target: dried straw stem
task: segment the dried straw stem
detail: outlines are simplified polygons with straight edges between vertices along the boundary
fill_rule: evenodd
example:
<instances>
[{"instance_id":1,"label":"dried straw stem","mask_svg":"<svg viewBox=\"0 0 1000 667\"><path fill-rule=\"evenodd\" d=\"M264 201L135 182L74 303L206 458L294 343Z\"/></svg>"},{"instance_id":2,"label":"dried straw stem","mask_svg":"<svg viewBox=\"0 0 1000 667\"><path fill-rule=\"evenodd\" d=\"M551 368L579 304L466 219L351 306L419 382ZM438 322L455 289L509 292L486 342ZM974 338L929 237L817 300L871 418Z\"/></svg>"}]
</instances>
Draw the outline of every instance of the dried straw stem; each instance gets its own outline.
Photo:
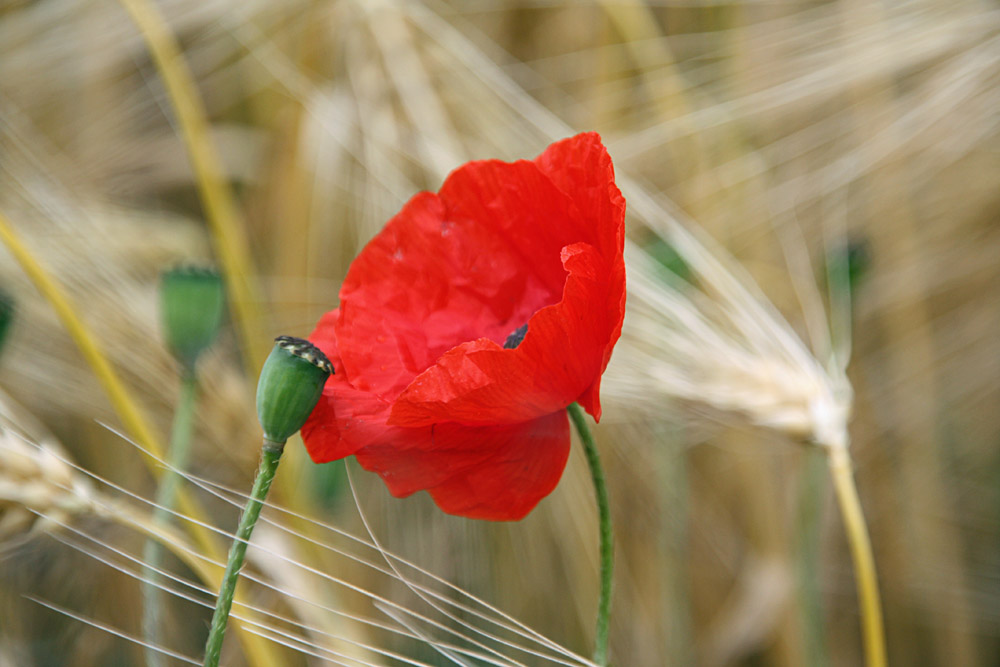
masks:
<instances>
[{"instance_id":1,"label":"dried straw stem","mask_svg":"<svg viewBox=\"0 0 1000 667\"><path fill-rule=\"evenodd\" d=\"M853 560L860 607L866 662L869 667L885 667L887 661L882 611L876 571L871 544L854 480L850 456L847 447L828 447L828 460Z\"/></svg>"},{"instance_id":2,"label":"dried straw stem","mask_svg":"<svg viewBox=\"0 0 1000 667\"><path fill-rule=\"evenodd\" d=\"M163 448L137 407L132 401L109 361L60 288L16 234L9 220L0 212L0 238L41 293L50 303L102 385L115 410L130 433L155 457L161 457Z\"/></svg>"}]
</instances>

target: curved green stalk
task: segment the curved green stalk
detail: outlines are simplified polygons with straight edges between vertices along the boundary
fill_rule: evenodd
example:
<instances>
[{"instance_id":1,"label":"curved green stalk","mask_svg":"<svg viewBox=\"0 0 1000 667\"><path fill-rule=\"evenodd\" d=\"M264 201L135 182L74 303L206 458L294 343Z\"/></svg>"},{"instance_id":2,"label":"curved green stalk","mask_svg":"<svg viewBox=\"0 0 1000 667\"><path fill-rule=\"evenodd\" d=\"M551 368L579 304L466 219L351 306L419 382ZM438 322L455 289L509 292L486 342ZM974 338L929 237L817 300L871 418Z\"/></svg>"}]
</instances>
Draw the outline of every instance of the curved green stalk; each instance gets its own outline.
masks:
<instances>
[{"instance_id":1,"label":"curved green stalk","mask_svg":"<svg viewBox=\"0 0 1000 667\"><path fill-rule=\"evenodd\" d=\"M829 665L829 654L825 636L825 623L821 592L819 587L822 527L822 505L828 487L825 474L826 454L819 447L811 446L805 452L805 462L799 497L798 526L798 568L800 599L802 610L803 639L806 663L818 667Z\"/></svg>"},{"instance_id":2,"label":"curved green stalk","mask_svg":"<svg viewBox=\"0 0 1000 667\"><path fill-rule=\"evenodd\" d=\"M239 574L244 562L248 543L275 475L285 444L265 440L260 465L246 506L241 517L229 554L226 567L211 624L204 657L204 667L218 667L226 628L232 605Z\"/></svg>"},{"instance_id":3,"label":"curved green stalk","mask_svg":"<svg viewBox=\"0 0 1000 667\"><path fill-rule=\"evenodd\" d=\"M609 501L604 474L595 442L586 421L583 410L577 403L572 403L567 409L582 442L594 485L599 516L600 532L600 591L595 638L594 662L604 667L608 664L608 643L614 556L613 535Z\"/></svg>"},{"instance_id":4,"label":"curved green stalk","mask_svg":"<svg viewBox=\"0 0 1000 667\"><path fill-rule=\"evenodd\" d=\"M169 467L162 477L157 492L153 520L160 525L169 524L181 478L177 471L186 468L189 458L195 410L196 386L196 375L193 368L185 371L182 377L179 397L174 417L168 456ZM162 565L164 550L159 542L151 538L146 541L144 548L143 621L143 634L148 643L154 646L161 645L161 612L164 602L164 596L158 585L161 578L157 571ZM164 655L149 647L145 650L147 666L158 667L164 664Z\"/></svg>"}]
</instances>

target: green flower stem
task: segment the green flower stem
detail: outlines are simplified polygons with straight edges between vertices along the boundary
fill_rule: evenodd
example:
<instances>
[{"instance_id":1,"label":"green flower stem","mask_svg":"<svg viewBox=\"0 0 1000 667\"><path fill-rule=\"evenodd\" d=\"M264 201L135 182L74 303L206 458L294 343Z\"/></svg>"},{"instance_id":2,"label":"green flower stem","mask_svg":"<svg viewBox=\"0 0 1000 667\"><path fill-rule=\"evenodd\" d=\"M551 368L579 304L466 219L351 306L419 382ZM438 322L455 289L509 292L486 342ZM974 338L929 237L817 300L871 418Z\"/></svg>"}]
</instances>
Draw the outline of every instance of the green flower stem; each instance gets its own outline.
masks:
<instances>
[{"instance_id":1,"label":"green flower stem","mask_svg":"<svg viewBox=\"0 0 1000 667\"><path fill-rule=\"evenodd\" d=\"M156 507L153 514L153 521L160 525L169 524L181 479L177 471L185 469L189 459L196 403L197 385L196 375L192 366L183 373L177 407L175 412L168 456L169 468L161 479L156 498ZM161 644L161 611L164 601L164 596L158 585L160 577L157 571L162 565L164 551L162 545L156 540L148 539L144 546L143 623L144 638L153 646ZM164 664L164 656L152 648L146 648L146 660L148 667L158 667Z\"/></svg>"},{"instance_id":2,"label":"green flower stem","mask_svg":"<svg viewBox=\"0 0 1000 667\"><path fill-rule=\"evenodd\" d=\"M825 638L825 620L820 587L820 571L823 501L828 489L826 474L826 453L819 447L809 446L805 452L804 468L799 496L798 523L798 570L804 646L806 663L812 666L823 667L830 664L828 647Z\"/></svg>"},{"instance_id":3,"label":"green flower stem","mask_svg":"<svg viewBox=\"0 0 1000 667\"><path fill-rule=\"evenodd\" d=\"M285 443L277 443L265 439L259 469L251 491L249 499L242 515L231 547L205 649L203 667L218 667L223 641L240 570L243 565L249 540L275 475Z\"/></svg>"},{"instance_id":4,"label":"green flower stem","mask_svg":"<svg viewBox=\"0 0 1000 667\"><path fill-rule=\"evenodd\" d=\"M669 631L666 637L667 657L662 664L675 665L690 665L695 663L694 659L690 581L690 492L688 474L688 454L684 442L685 433L680 426L663 424L656 429L657 442L663 473L660 479L661 507L670 507L670 512L663 515L661 527L662 547L665 553L665 575L667 583L666 593L663 597L663 618L669 619Z\"/></svg>"},{"instance_id":5,"label":"green flower stem","mask_svg":"<svg viewBox=\"0 0 1000 667\"><path fill-rule=\"evenodd\" d=\"M576 402L566 408L582 441L594 484L600 524L600 555L601 559L600 580L600 591L596 629L594 661L603 667L608 666L608 643L614 552L612 526L606 482L597 447L585 418L583 409Z\"/></svg>"}]
</instances>

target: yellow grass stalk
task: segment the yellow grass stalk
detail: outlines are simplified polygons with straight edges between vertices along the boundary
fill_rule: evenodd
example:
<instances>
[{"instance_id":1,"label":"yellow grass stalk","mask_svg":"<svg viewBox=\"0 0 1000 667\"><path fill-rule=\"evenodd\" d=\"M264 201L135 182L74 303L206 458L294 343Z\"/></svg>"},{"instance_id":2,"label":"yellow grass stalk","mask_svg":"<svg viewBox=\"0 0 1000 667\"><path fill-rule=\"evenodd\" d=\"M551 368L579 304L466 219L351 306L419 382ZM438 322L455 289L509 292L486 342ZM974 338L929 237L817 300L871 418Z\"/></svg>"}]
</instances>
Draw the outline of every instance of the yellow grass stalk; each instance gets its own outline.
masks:
<instances>
[{"instance_id":1,"label":"yellow grass stalk","mask_svg":"<svg viewBox=\"0 0 1000 667\"><path fill-rule=\"evenodd\" d=\"M60 288L20 239L7 218L0 212L0 238L36 287L48 301L56 312L104 389L113 407L126 428L154 457L163 457L163 447L128 394L109 361Z\"/></svg>"},{"instance_id":2,"label":"yellow grass stalk","mask_svg":"<svg viewBox=\"0 0 1000 667\"><path fill-rule=\"evenodd\" d=\"M0 212L0 238L44 297L49 301L104 389L117 414L130 434L157 459L164 460L163 448L138 408L132 400L111 364L61 289L18 237L8 219ZM222 562L222 553L208 530L197 521L204 521L205 513L183 488L178 493L178 505L182 512L196 521L189 523L191 534L207 557L216 562ZM272 646L262 638L247 631L239 623L248 661L260 667L278 664ZM217 566L205 582L217 588L222 576ZM145 461L155 476L162 474L154 458L145 457ZM198 572L209 576L203 566Z\"/></svg>"},{"instance_id":3,"label":"yellow grass stalk","mask_svg":"<svg viewBox=\"0 0 1000 667\"><path fill-rule=\"evenodd\" d=\"M852 556L860 608L866 663L869 667L886 667L887 661L882 610L873 553L861 505L854 482L850 456L847 447L828 447L828 461Z\"/></svg>"},{"instance_id":4,"label":"yellow grass stalk","mask_svg":"<svg viewBox=\"0 0 1000 667\"><path fill-rule=\"evenodd\" d=\"M965 665L978 664L974 605L969 596L972 587L965 577L963 542L953 522L939 519L947 515L954 519L954 505L944 484L940 443L934 440L940 383L936 372L933 312L927 296L911 300L902 300L878 317L888 340L909 340L905 356L898 345L886 348L885 372L892 378L906 377L906 383L897 383L886 401L906 417L901 421L900 437L907 443L908 455L901 458L898 471L911 513L925 517L912 525L917 556L909 562L932 561L938 569L937 583L953 592L954 607L934 624L945 640L935 643L935 659L950 664ZM871 174L867 183L880 196L868 204L875 219L891 214L893 226L872 225L869 234L873 254L887 268L903 257L926 264L930 254L927 244L920 241L924 222L908 183L913 182L914 162L909 160L894 160ZM846 90L854 98L884 112L877 121L856 119L856 133L899 143L903 134L898 124L879 119L902 116L902 105L894 93L895 77L885 73L876 80L879 85L862 89L858 84ZM837 5L843 20L868 31L887 42L894 18L883 6L854 0ZM892 269L887 271L887 290L904 282L926 294L932 292L928 270L904 279ZM938 601L926 598L928 605Z\"/></svg>"},{"instance_id":5,"label":"yellow grass stalk","mask_svg":"<svg viewBox=\"0 0 1000 667\"><path fill-rule=\"evenodd\" d=\"M263 323L260 290L256 284L245 229L233 197L224 177L222 165L211 138L205 110L197 91L193 77L182 56L178 45L165 20L153 4L144 0L118 0L137 26L163 79L170 100L193 168L199 193L227 284L235 321L239 329L246 370L253 375L269 350L268 339L262 332Z\"/></svg>"}]
</instances>

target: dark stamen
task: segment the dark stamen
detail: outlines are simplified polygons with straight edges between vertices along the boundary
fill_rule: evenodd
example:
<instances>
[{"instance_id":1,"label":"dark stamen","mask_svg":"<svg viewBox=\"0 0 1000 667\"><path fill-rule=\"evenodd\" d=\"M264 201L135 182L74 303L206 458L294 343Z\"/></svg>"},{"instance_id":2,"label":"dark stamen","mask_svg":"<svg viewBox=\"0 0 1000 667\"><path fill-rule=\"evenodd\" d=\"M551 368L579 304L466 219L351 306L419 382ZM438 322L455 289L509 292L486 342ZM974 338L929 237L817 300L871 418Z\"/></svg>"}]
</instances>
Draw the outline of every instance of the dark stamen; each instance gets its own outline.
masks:
<instances>
[{"instance_id":1,"label":"dark stamen","mask_svg":"<svg viewBox=\"0 0 1000 667\"><path fill-rule=\"evenodd\" d=\"M518 347L522 342L528 330L528 324L526 323L511 333L507 338L503 346L506 349L513 349Z\"/></svg>"}]
</instances>

